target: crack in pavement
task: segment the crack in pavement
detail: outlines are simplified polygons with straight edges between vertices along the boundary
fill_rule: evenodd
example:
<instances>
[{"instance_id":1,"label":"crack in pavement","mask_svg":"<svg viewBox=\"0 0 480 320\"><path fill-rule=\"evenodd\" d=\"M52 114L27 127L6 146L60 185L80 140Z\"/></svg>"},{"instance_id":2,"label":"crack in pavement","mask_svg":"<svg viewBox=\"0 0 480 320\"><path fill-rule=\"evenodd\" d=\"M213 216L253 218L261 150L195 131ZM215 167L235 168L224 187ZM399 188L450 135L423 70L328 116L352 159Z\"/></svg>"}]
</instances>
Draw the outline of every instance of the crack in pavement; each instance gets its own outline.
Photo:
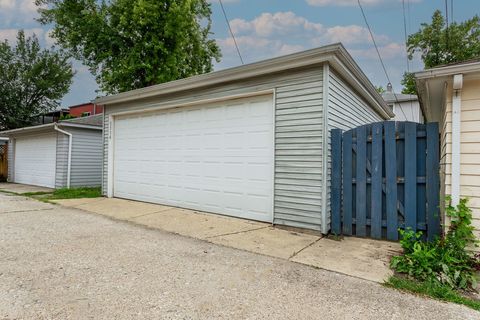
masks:
<instances>
[{"instance_id":1,"label":"crack in pavement","mask_svg":"<svg viewBox=\"0 0 480 320\"><path fill-rule=\"evenodd\" d=\"M287 260L289 260L291 259L306 249L310 247L322 239L323 239L323 236L320 237L301 249L293 253Z\"/></svg>"},{"instance_id":2,"label":"crack in pavement","mask_svg":"<svg viewBox=\"0 0 480 320\"><path fill-rule=\"evenodd\" d=\"M263 226L261 227L260 227L252 229L239 231L222 234L207 237L204 239L209 239L218 237L232 235L236 234L245 233L257 230L268 228L270 226Z\"/></svg>"}]
</instances>

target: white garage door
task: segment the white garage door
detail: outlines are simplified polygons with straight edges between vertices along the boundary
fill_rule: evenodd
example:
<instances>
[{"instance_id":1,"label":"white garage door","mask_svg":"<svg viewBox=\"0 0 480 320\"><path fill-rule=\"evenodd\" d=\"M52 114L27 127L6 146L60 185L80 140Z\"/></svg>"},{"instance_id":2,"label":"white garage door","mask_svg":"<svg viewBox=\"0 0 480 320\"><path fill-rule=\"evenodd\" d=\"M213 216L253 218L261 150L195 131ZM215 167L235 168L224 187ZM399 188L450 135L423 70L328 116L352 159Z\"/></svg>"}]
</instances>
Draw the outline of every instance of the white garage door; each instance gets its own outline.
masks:
<instances>
[{"instance_id":1,"label":"white garage door","mask_svg":"<svg viewBox=\"0 0 480 320\"><path fill-rule=\"evenodd\" d=\"M116 117L114 128L114 165L113 194L117 197L182 207L263 221L272 221L273 149L273 108L272 97L266 96L185 108L179 108L158 112Z\"/></svg>"},{"instance_id":2,"label":"white garage door","mask_svg":"<svg viewBox=\"0 0 480 320\"><path fill-rule=\"evenodd\" d=\"M45 135L27 136L29 137L16 138L15 146L14 171L14 181L17 183L21 183L55 188L56 145L56 134L43 134Z\"/></svg>"}]
</instances>

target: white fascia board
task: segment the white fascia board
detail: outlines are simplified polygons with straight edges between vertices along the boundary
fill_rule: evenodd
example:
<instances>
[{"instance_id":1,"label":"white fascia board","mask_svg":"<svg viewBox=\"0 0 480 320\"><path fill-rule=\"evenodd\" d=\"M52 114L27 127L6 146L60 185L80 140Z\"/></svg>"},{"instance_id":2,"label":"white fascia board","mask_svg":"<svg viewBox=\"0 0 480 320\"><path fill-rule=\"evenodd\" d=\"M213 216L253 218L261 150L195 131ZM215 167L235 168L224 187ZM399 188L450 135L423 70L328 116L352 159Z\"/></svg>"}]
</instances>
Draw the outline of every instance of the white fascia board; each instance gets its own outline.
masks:
<instances>
[{"instance_id":1,"label":"white fascia board","mask_svg":"<svg viewBox=\"0 0 480 320\"><path fill-rule=\"evenodd\" d=\"M5 136L9 136L14 135L20 133L26 133L38 131L51 127L52 127L57 123L48 123L50 124L45 124L41 125L26 127L15 129L14 129L3 131L0 132L0 135Z\"/></svg>"},{"instance_id":2,"label":"white fascia board","mask_svg":"<svg viewBox=\"0 0 480 320\"><path fill-rule=\"evenodd\" d=\"M456 65L447 66L434 68L416 72L414 74L416 79L426 79L451 76L457 74L467 74L471 73L480 72L480 61L475 61L473 62L469 62Z\"/></svg>"},{"instance_id":3,"label":"white fascia board","mask_svg":"<svg viewBox=\"0 0 480 320\"><path fill-rule=\"evenodd\" d=\"M98 130L102 130L102 126L89 125L83 124L72 123L64 122L60 122L59 121L58 126L63 127L83 128L88 129Z\"/></svg>"}]
</instances>

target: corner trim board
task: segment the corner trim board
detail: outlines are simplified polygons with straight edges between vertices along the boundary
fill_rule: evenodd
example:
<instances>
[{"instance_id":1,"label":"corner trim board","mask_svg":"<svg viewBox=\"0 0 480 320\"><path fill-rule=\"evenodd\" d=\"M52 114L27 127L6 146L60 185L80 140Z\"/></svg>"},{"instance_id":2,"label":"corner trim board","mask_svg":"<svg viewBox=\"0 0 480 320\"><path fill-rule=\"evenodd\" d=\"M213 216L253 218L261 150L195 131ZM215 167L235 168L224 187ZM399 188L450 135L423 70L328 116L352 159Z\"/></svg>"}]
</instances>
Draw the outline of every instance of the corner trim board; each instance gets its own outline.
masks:
<instances>
[{"instance_id":1,"label":"corner trim board","mask_svg":"<svg viewBox=\"0 0 480 320\"><path fill-rule=\"evenodd\" d=\"M327 234L329 230L328 222L327 198L328 194L327 191L328 185L327 181L328 171L328 127L329 123L328 119L329 89L329 64L324 62L323 67L323 116L322 114L323 122L323 127L322 154L322 185L323 183L322 192L322 196L321 200L322 204L321 219L321 230L322 234Z\"/></svg>"}]
</instances>

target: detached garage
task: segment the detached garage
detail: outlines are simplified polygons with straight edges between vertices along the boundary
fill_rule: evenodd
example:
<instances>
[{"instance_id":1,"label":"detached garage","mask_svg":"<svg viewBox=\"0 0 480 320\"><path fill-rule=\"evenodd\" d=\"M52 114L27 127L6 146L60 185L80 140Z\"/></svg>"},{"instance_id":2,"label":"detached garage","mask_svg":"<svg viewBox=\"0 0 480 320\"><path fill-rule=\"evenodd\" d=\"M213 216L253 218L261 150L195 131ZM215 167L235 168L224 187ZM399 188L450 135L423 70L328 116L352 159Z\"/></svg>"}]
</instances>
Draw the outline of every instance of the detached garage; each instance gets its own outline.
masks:
<instances>
[{"instance_id":1,"label":"detached garage","mask_svg":"<svg viewBox=\"0 0 480 320\"><path fill-rule=\"evenodd\" d=\"M88 117L54 123L11 130L0 132L1 136L9 136L8 181L18 183L55 188L83 186L99 186L101 182L102 158L102 116Z\"/></svg>"},{"instance_id":2,"label":"detached garage","mask_svg":"<svg viewBox=\"0 0 480 320\"><path fill-rule=\"evenodd\" d=\"M267 222L328 232L329 228L329 130L333 128L346 129L391 118L393 113L341 44L337 44L303 52L123 93L98 99L94 102L105 106L103 193L108 196L169 205Z\"/></svg>"}]
</instances>

